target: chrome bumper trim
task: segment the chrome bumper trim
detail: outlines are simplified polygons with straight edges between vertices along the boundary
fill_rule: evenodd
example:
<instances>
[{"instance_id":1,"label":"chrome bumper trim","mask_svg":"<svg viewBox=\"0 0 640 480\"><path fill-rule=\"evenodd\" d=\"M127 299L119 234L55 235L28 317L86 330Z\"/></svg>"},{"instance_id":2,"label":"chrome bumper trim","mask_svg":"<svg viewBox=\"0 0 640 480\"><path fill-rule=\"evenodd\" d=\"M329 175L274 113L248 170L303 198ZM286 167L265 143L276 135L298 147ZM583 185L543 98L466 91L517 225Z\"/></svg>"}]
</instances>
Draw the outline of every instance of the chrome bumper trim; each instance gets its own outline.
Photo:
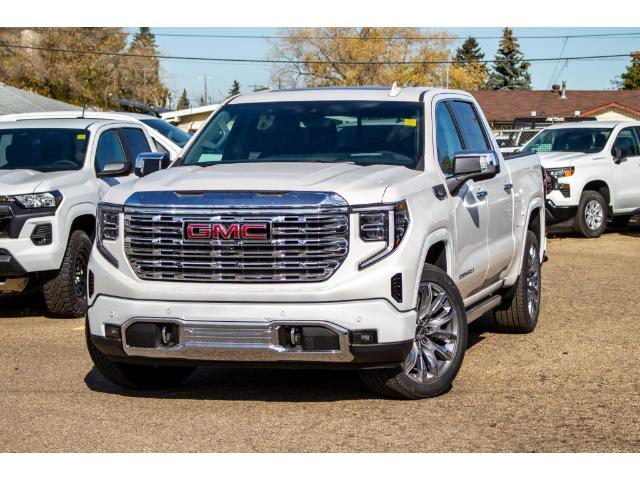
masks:
<instances>
[{"instance_id":1,"label":"chrome bumper trim","mask_svg":"<svg viewBox=\"0 0 640 480\"><path fill-rule=\"evenodd\" d=\"M122 325L121 330L123 348L126 354L132 356L175 359L212 361L261 361L276 362L280 361L291 362L299 361L322 362L351 362L354 358L349 349L349 331L330 322L318 321L224 322L189 321L173 318L145 318L137 317L129 320ZM285 326L324 327L338 334L340 349L323 351L304 351L300 348L286 348L279 344L278 329ZM126 330L131 324L140 322L175 324L179 326L179 339L176 346L151 348L132 347L127 344Z\"/></svg>"}]
</instances>

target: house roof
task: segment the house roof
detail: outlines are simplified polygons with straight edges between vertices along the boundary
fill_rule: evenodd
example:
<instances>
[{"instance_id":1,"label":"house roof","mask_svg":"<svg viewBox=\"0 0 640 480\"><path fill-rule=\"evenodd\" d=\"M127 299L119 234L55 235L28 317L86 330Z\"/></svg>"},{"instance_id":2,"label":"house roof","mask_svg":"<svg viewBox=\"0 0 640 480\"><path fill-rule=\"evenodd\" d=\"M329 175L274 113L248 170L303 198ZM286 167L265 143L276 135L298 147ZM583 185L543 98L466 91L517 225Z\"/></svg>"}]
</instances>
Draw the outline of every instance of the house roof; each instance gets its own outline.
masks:
<instances>
[{"instance_id":1,"label":"house roof","mask_svg":"<svg viewBox=\"0 0 640 480\"><path fill-rule=\"evenodd\" d=\"M23 90L1 83L0 84L0 114L29 113L33 112L57 110L79 110L79 107Z\"/></svg>"},{"instance_id":2,"label":"house roof","mask_svg":"<svg viewBox=\"0 0 640 480\"><path fill-rule=\"evenodd\" d=\"M515 90L511 91L491 90L481 90L471 92L480 105L487 118L490 122L510 122L517 118L531 117L531 112L536 111L536 117L542 118L549 117L574 117L576 111L580 111L580 116L592 116L606 109L615 108L640 116L640 91L634 90L567 90L564 100L559 93L551 91L531 91Z\"/></svg>"}]
</instances>

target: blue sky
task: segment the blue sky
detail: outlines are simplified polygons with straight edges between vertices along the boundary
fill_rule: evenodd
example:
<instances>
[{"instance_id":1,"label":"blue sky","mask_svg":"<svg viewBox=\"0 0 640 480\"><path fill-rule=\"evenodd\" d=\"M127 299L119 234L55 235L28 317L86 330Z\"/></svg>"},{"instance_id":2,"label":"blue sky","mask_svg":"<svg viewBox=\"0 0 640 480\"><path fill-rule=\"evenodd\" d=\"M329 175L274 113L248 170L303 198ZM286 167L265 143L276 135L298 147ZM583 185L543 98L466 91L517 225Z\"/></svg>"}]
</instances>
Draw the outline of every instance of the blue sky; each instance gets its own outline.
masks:
<instances>
[{"instance_id":1,"label":"blue sky","mask_svg":"<svg viewBox=\"0 0 640 480\"><path fill-rule=\"evenodd\" d=\"M180 92L185 87L194 103L203 91L203 75L208 75L209 96L219 99L225 95L234 79L240 82L242 91L252 91L251 85L269 85L269 64L230 64L201 61L163 60L161 64L164 79L171 89ZM266 39L252 39L188 38L158 36L157 41L162 53L168 55L243 58L266 58L271 47ZM620 54L640 49L640 28L513 28L517 37L530 35L571 35L589 33L639 32L635 38L581 38L568 40L562 56L574 56ZM557 81L566 80L569 89L611 89L611 80L622 73L629 60L625 58L593 61L571 61L566 65L557 66L560 71ZM559 57L565 40L561 38L549 39L534 39L520 38L521 49L526 58ZM278 28L152 28L155 33L273 35L278 33ZM531 69L533 89L547 89L557 62L533 64ZM443 28L427 28L424 32L444 30L459 36L501 36L501 28ZM498 39L478 39L486 59L492 59L498 46ZM454 48L461 43L456 42Z\"/></svg>"}]
</instances>

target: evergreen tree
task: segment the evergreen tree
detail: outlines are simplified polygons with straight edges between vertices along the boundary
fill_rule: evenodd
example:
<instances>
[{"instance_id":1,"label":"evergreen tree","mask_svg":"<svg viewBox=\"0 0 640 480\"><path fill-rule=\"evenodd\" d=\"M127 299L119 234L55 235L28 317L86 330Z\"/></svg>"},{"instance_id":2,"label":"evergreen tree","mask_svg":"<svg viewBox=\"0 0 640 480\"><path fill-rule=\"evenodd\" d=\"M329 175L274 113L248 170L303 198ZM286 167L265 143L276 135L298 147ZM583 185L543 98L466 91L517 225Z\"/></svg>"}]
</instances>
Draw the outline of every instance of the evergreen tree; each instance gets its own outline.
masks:
<instances>
[{"instance_id":1,"label":"evergreen tree","mask_svg":"<svg viewBox=\"0 0 640 480\"><path fill-rule=\"evenodd\" d=\"M640 51L636 51L631 53L632 59L631 65L628 66L626 72L621 75L621 88L627 90L635 90L640 89Z\"/></svg>"},{"instance_id":2,"label":"evergreen tree","mask_svg":"<svg viewBox=\"0 0 640 480\"><path fill-rule=\"evenodd\" d=\"M138 32L134 36L132 42L132 46L142 45L148 47L157 48L155 40L155 35L151 31L150 27L140 27Z\"/></svg>"},{"instance_id":3,"label":"evergreen tree","mask_svg":"<svg viewBox=\"0 0 640 480\"><path fill-rule=\"evenodd\" d=\"M455 88L470 90L485 88L488 76L488 71L485 63L483 62L484 56L477 41L474 37L468 37L465 41L456 51L454 59L455 63L450 70L450 76L451 82Z\"/></svg>"},{"instance_id":4,"label":"evergreen tree","mask_svg":"<svg viewBox=\"0 0 640 480\"><path fill-rule=\"evenodd\" d=\"M198 100L198 105L201 106L205 106L207 105L207 101L206 103L203 95L201 95Z\"/></svg>"},{"instance_id":5,"label":"evergreen tree","mask_svg":"<svg viewBox=\"0 0 640 480\"><path fill-rule=\"evenodd\" d=\"M234 80L231 88L229 91L229 97L237 95L240 93L240 85L238 81L236 80Z\"/></svg>"},{"instance_id":6,"label":"evergreen tree","mask_svg":"<svg viewBox=\"0 0 640 480\"><path fill-rule=\"evenodd\" d=\"M190 102L188 98L186 89L183 89L183 91L179 99L178 100L176 107L177 110L181 110L190 108Z\"/></svg>"},{"instance_id":7,"label":"evergreen tree","mask_svg":"<svg viewBox=\"0 0 640 480\"><path fill-rule=\"evenodd\" d=\"M169 103L169 91L164 84L160 76L160 64L158 59L153 57L158 56L159 52L155 39L155 35L151 31L149 27L140 27L138 32L134 36L126 52L140 56L131 57L128 66L129 71L127 76L134 80L133 84L127 87L124 94L129 98L134 98L150 104L163 107Z\"/></svg>"},{"instance_id":8,"label":"evergreen tree","mask_svg":"<svg viewBox=\"0 0 640 480\"><path fill-rule=\"evenodd\" d=\"M495 57L493 69L489 79L489 84L492 89L497 90L503 89L514 90L531 90L531 79L528 71L530 64L523 60L523 54L521 53L519 44L511 29L507 27L503 31L503 37L501 40Z\"/></svg>"},{"instance_id":9,"label":"evergreen tree","mask_svg":"<svg viewBox=\"0 0 640 480\"><path fill-rule=\"evenodd\" d=\"M481 51L480 47L475 37L468 37L462 45L456 50L456 54L454 60L461 63L470 63L479 62L484 59L484 55Z\"/></svg>"}]
</instances>

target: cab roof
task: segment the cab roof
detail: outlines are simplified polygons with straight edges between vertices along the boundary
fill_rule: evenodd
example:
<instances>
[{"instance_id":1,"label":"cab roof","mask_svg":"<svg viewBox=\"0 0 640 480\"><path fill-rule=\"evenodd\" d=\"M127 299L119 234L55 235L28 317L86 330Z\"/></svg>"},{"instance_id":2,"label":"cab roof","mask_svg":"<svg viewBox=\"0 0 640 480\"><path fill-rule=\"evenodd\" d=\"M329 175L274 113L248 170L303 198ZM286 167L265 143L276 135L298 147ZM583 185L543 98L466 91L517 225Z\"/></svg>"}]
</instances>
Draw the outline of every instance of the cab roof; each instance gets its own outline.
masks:
<instances>
[{"instance_id":1,"label":"cab roof","mask_svg":"<svg viewBox=\"0 0 640 480\"><path fill-rule=\"evenodd\" d=\"M99 126L117 123L129 123L134 124L134 122L125 120L116 120L118 121L104 119L86 118L56 119L49 118L47 119L31 119L7 121L0 121L0 129L35 128L48 128L71 129L88 129L91 125Z\"/></svg>"},{"instance_id":2,"label":"cab roof","mask_svg":"<svg viewBox=\"0 0 640 480\"><path fill-rule=\"evenodd\" d=\"M612 120L600 121L594 120L596 121L569 122L563 123L556 123L545 128L548 129L576 128L614 128L619 125L627 125L640 126L640 121L618 120Z\"/></svg>"},{"instance_id":3,"label":"cab roof","mask_svg":"<svg viewBox=\"0 0 640 480\"><path fill-rule=\"evenodd\" d=\"M462 94L466 96L470 96L467 92L445 89L422 87L409 87L399 88L376 86L366 87L323 87L301 88L281 90L267 90L239 95L231 100L229 104L238 104L272 102L301 101L344 101L351 100L374 101L395 101L414 102L425 101L438 94Z\"/></svg>"}]
</instances>

